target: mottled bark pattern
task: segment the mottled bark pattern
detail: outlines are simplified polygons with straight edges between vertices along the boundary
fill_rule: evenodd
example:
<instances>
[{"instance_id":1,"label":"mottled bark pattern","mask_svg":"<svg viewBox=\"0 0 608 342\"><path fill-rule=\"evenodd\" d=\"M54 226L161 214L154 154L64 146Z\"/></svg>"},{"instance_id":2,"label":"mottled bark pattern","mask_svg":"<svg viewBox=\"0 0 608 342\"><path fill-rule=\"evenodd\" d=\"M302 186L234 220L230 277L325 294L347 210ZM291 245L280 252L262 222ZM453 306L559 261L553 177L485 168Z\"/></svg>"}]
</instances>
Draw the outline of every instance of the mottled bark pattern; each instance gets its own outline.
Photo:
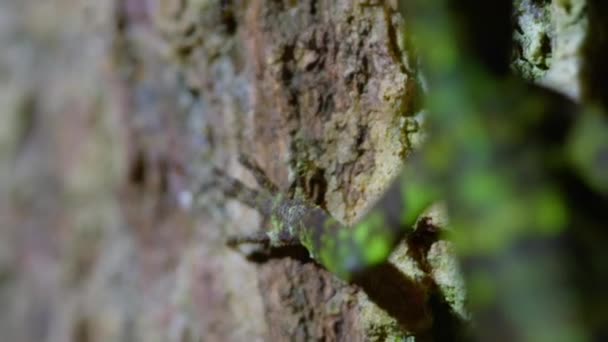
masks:
<instances>
[{"instance_id":1,"label":"mottled bark pattern","mask_svg":"<svg viewBox=\"0 0 608 342\"><path fill-rule=\"evenodd\" d=\"M333 1L263 2L255 2L248 10L247 23L248 45L252 54L255 79L253 134L254 146L253 151L274 179L285 188L289 183L288 172L293 172L295 180L309 199L326 208L337 218L350 222L361 213L362 208L385 187L408 146L404 141L405 116L413 116L416 81L399 46L401 35L395 8L389 2Z\"/></svg>"},{"instance_id":2,"label":"mottled bark pattern","mask_svg":"<svg viewBox=\"0 0 608 342\"><path fill-rule=\"evenodd\" d=\"M329 210L332 215L346 221L353 221L394 175L408 146L404 132L405 116L413 115L415 81L399 48L399 34L398 18L390 4L350 1L320 1L276 2L254 1L246 11L247 53L251 55L253 71L253 114L251 118L251 132L241 143L244 151L254 155L272 179L285 191L294 181L305 198ZM352 324L353 299L335 279L292 261L277 261L262 265L260 280L268 318L278 326L270 330L272 336L292 338L334 336L341 340L355 333L343 327ZM301 287L307 293L321 287L336 294L329 308L327 301L316 295L304 306L293 296L277 297L267 284L286 289ZM300 326L291 330L284 328L312 309L314 319L301 320ZM322 317L342 307L338 324ZM301 282L288 281L289 274L302 272L309 276ZM319 331L332 332L320 335Z\"/></svg>"},{"instance_id":3,"label":"mottled bark pattern","mask_svg":"<svg viewBox=\"0 0 608 342\"><path fill-rule=\"evenodd\" d=\"M361 215L364 209L387 185L411 147L410 134L417 126L413 118L417 86L410 63L403 50L404 40L400 28L401 22L393 3L362 1L275 1L175 2L165 1L155 22L166 37L167 49L172 58L181 61L180 73L200 107L205 125L201 139L209 141L208 151L216 165L235 160L238 153L251 155L283 192L294 183L298 195L327 209L336 218L349 222ZM343 327L352 325L361 306L374 305L367 303L355 305L354 289L347 287L314 264L286 258L259 265L259 285L271 337L307 338L325 335L343 339L356 333ZM271 288L299 286L306 292L316 293L318 288L325 288L323 296L315 295L303 305L289 296L276 296ZM255 224L246 227L235 227L219 236L237 232L250 232L260 227ZM306 281L294 283L289 274L307 273ZM230 168L229 174L247 180L242 168ZM340 313L335 321L322 318L337 308ZM301 320L303 313L313 308L315 319ZM323 297L335 291L330 309ZM233 224L252 221L237 217Z\"/></svg>"},{"instance_id":4,"label":"mottled bark pattern","mask_svg":"<svg viewBox=\"0 0 608 342\"><path fill-rule=\"evenodd\" d=\"M362 215L365 207L384 190L419 137L411 134L418 127L416 64L399 27L403 24L393 0L53 0L0 1L0 285L0 330L5 341L132 341L391 340L415 334L424 338L433 323L436 331L449 337L454 320L451 311L466 321L463 290L449 244L432 232L407 241L373 277L348 286L313 262L302 249L282 250L264 263L252 263L224 244L230 235L256 231L262 223L257 213L207 187L200 195L196 190L210 180L212 165L254 187L253 177L236 160L240 152L254 158L283 192L294 182L296 195L322 206L334 217L348 224ZM575 47L586 26L574 18L585 18L583 0L550 2L521 0L522 13L551 13L553 22L561 17L564 31L550 31L549 37L553 45ZM533 37L523 54L543 63L549 60L533 25L522 25L523 36ZM572 75L558 81L558 86L576 84L576 73L561 73L554 50L550 75ZM590 80L589 97L597 96L602 73ZM601 31L598 18L590 18L593 31ZM561 54L576 62L572 47Z\"/></svg>"}]
</instances>

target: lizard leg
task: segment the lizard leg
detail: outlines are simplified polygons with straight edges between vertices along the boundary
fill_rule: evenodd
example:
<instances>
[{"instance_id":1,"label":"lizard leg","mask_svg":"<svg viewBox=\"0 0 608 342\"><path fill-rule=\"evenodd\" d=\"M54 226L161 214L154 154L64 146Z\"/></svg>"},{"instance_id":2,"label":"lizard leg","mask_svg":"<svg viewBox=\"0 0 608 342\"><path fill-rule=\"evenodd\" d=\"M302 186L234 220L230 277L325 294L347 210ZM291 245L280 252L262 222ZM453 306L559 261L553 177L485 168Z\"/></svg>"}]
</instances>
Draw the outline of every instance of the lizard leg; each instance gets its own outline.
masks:
<instances>
[{"instance_id":1,"label":"lizard leg","mask_svg":"<svg viewBox=\"0 0 608 342\"><path fill-rule=\"evenodd\" d=\"M260 230L253 233L247 234L239 234L229 237L227 241L227 245L232 248L237 248L241 245L248 244L259 245L264 248L283 247L290 246L294 246L301 245L300 241L297 237L289 235L278 236L276 240L271 238L267 231L263 230Z\"/></svg>"},{"instance_id":2,"label":"lizard leg","mask_svg":"<svg viewBox=\"0 0 608 342\"><path fill-rule=\"evenodd\" d=\"M276 194L279 190L277 186L268 178L266 174L256 161L243 154L240 154L238 159L241 164L250 171L260 186L272 194Z\"/></svg>"},{"instance_id":3,"label":"lizard leg","mask_svg":"<svg viewBox=\"0 0 608 342\"><path fill-rule=\"evenodd\" d=\"M225 174L224 172L218 169L213 170L215 179L214 183L226 196L234 199L256 210L262 215L263 221L261 227L271 227L270 216L272 213L276 200L274 196L263 190L252 189L237 179ZM254 253L269 254L271 247L284 246L299 245L299 239L288 234L283 229L277 234L272 234L272 239L269 233L273 229L260 229L256 232L248 234L237 234L228 238L227 245L232 248L240 250L239 246L246 245L257 245L258 248L254 248ZM250 169L259 183L263 186L272 190L276 190L276 186L267 178L259 166L245 157L241 157L241 161L245 160L244 166Z\"/></svg>"},{"instance_id":4,"label":"lizard leg","mask_svg":"<svg viewBox=\"0 0 608 342\"><path fill-rule=\"evenodd\" d=\"M266 232L262 230L261 230L248 234L239 234L228 237L226 241L226 245L240 254L244 256L247 260L251 261L260 260L258 261L266 260L271 254L271 242L270 238Z\"/></svg>"},{"instance_id":5,"label":"lizard leg","mask_svg":"<svg viewBox=\"0 0 608 342\"><path fill-rule=\"evenodd\" d=\"M302 246L298 238L284 232L280 232L277 234L270 233L270 231L268 230L261 229L253 233L245 234L237 234L229 237L226 242L227 246L237 251L245 256L249 261L264 261L271 257L275 252L279 252L279 248L297 246ZM267 226L269 220L264 220L266 222L261 226Z\"/></svg>"},{"instance_id":6,"label":"lizard leg","mask_svg":"<svg viewBox=\"0 0 608 342\"><path fill-rule=\"evenodd\" d=\"M252 244L259 245L264 248L268 248L270 245L270 239L266 232L260 230L254 233L250 234L236 235L229 237L226 243L229 247L233 248L237 248L244 244Z\"/></svg>"},{"instance_id":7,"label":"lizard leg","mask_svg":"<svg viewBox=\"0 0 608 342\"><path fill-rule=\"evenodd\" d=\"M239 180L228 175L221 170L214 168L212 171L214 179L209 183L204 185L199 188L198 193L204 192L207 188L216 187L227 197L232 198L244 204L249 207L258 211L264 216L269 215L272 210L273 196L266 192L251 188L246 185Z\"/></svg>"}]
</instances>

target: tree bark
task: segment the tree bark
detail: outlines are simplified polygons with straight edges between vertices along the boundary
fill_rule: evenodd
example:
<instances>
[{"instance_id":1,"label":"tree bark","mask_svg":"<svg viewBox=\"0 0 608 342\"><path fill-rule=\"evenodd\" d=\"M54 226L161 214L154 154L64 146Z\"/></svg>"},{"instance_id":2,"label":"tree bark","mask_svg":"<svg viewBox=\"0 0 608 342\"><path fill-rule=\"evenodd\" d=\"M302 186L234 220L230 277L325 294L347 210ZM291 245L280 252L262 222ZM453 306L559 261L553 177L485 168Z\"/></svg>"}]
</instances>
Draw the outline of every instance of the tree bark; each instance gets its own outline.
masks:
<instances>
[{"instance_id":1,"label":"tree bark","mask_svg":"<svg viewBox=\"0 0 608 342\"><path fill-rule=\"evenodd\" d=\"M0 133L0 304L0 329L7 341L119 341L123 340L168 341L330 340L357 341L454 339L468 322L464 289L449 243L434 234L404 241L387 265L359 284L346 284L309 259L305 252L296 249L261 263L248 262L244 255L224 246L228 236L263 229L259 214L213 189L202 185L212 182L211 167L216 167L256 188L253 177L236 159L243 153L256 160L282 193L294 188L297 195L324 208L338 220L352 224L384 189L421 138L420 75L395 1L308 0L296 1L183 0L63 1L45 4L33 0L0 4L0 45L4 49L0 67L2 118ZM564 4L517 0L514 70L577 98L580 94L578 62L587 20L582 0Z\"/></svg>"}]
</instances>

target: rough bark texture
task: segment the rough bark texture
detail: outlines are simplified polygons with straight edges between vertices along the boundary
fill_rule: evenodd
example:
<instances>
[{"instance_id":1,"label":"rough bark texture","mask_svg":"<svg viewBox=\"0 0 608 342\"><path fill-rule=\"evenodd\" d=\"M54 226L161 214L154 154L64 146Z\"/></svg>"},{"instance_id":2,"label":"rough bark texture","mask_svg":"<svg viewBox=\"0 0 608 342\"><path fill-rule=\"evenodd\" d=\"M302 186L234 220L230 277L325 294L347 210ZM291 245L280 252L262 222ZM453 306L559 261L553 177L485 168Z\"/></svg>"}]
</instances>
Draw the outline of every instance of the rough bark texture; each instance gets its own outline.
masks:
<instances>
[{"instance_id":1,"label":"rough bark texture","mask_svg":"<svg viewBox=\"0 0 608 342\"><path fill-rule=\"evenodd\" d=\"M392 258L391 265L357 286L343 283L296 250L263 263L252 263L223 244L228 236L260 229L259 214L209 189L199 194L196 188L209 180L210 166L218 166L254 187L253 177L236 161L239 153L251 155L283 192L295 183L298 195L318 204L344 223L354 221L383 189L420 138L416 133L419 89L414 60L402 34L400 18L392 1L311 0L297 1L144 0L104 1L64 0L47 3L31 0L0 3L0 90L0 160L0 330L7 341L108 341L131 340L157 341L342 340L399 340L407 337L442 340L467 319L462 286L448 243L435 238L408 239ZM578 55L585 33L586 21L582 1L563 2L517 1L518 43L513 66L523 74L578 97Z\"/></svg>"}]
</instances>

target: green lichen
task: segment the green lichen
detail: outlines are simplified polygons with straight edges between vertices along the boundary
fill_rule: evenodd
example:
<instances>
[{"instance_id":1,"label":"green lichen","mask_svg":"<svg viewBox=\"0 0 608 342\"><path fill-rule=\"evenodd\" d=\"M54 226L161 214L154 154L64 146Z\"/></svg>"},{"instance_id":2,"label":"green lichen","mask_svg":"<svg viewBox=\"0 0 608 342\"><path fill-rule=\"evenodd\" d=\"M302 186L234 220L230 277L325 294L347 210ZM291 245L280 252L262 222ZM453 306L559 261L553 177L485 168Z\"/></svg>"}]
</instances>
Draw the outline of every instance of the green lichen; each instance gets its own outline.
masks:
<instances>
[{"instance_id":1,"label":"green lichen","mask_svg":"<svg viewBox=\"0 0 608 342\"><path fill-rule=\"evenodd\" d=\"M438 241L432 245L427 255L427 260L432 270L431 275L441 294L443 299L460 320L467 321L471 318L466 306L467 300L466 288L464 282L452 245L446 241Z\"/></svg>"},{"instance_id":2,"label":"green lichen","mask_svg":"<svg viewBox=\"0 0 608 342\"><path fill-rule=\"evenodd\" d=\"M515 2L515 18L516 30L514 36L514 40L517 47L514 51L514 59L512 64L515 69L526 78L534 80L543 77L551 65L552 59L552 43L553 29L551 24L550 7L550 3L530 0L519 0Z\"/></svg>"},{"instance_id":3,"label":"green lichen","mask_svg":"<svg viewBox=\"0 0 608 342\"><path fill-rule=\"evenodd\" d=\"M426 277L426 273L421 268L419 263L410 256L409 251L409 247L407 243L404 242L399 245L391 255L389 261L406 277L411 280L415 283L420 284L421 288L425 287L422 283L425 277Z\"/></svg>"}]
</instances>

